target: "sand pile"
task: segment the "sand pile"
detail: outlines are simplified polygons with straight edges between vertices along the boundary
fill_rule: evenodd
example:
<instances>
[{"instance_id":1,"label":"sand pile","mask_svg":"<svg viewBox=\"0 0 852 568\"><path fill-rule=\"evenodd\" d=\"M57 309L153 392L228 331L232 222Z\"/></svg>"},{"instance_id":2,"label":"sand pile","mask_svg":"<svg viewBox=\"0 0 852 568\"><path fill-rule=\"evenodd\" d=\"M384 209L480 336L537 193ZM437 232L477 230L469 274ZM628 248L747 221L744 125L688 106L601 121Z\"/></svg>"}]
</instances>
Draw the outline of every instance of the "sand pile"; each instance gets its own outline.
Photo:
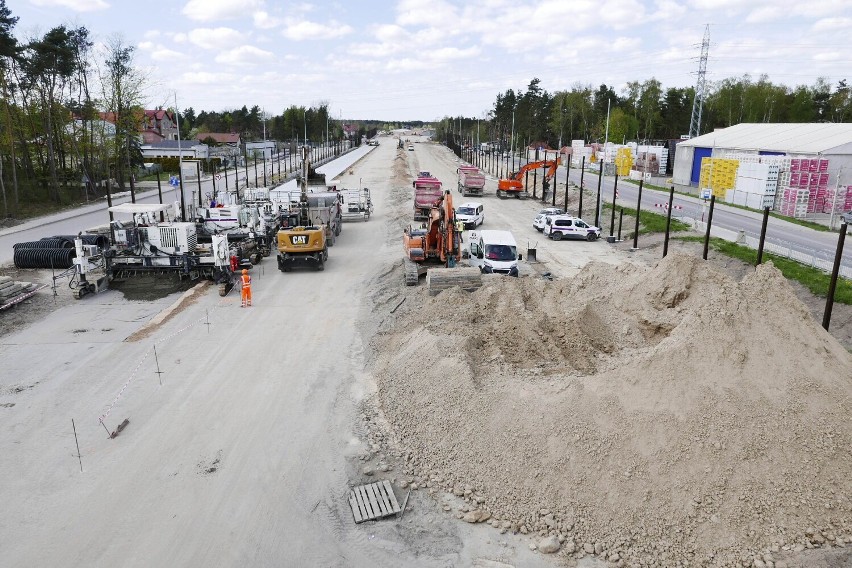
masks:
<instances>
[{"instance_id":1,"label":"sand pile","mask_svg":"<svg viewBox=\"0 0 852 568\"><path fill-rule=\"evenodd\" d=\"M559 536L562 554L594 554L627 565L752 565L753 559L803 548L845 542L852 530L852 357L815 323L777 270L768 264L738 283L696 258L673 255L651 269L593 264L575 279L556 281L492 277L474 294L451 290L429 299L424 292L392 328L375 339L379 406L408 463L406 471L414 481L465 495L474 513L500 529Z\"/></svg>"}]
</instances>

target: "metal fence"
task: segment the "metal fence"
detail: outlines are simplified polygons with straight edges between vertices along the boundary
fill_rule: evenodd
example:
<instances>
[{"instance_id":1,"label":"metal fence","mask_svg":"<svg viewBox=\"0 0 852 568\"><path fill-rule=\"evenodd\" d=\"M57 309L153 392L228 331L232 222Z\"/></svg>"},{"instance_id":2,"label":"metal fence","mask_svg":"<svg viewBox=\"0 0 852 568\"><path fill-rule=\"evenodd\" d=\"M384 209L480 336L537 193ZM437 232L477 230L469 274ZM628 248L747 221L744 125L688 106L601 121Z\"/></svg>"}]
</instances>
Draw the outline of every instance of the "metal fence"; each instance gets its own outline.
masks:
<instances>
[{"instance_id":1,"label":"metal fence","mask_svg":"<svg viewBox=\"0 0 852 568\"><path fill-rule=\"evenodd\" d=\"M826 251L809 248L786 241L767 242L764 243L764 252L793 260L807 266L816 268L829 274L833 271L834 251ZM711 231L712 236L717 237L757 250L759 245L759 235L749 235L744 231L736 232L725 229L713 227ZM852 266L840 264L839 276L852 280ZM692 227L703 234L706 230L706 223L695 220Z\"/></svg>"}]
</instances>

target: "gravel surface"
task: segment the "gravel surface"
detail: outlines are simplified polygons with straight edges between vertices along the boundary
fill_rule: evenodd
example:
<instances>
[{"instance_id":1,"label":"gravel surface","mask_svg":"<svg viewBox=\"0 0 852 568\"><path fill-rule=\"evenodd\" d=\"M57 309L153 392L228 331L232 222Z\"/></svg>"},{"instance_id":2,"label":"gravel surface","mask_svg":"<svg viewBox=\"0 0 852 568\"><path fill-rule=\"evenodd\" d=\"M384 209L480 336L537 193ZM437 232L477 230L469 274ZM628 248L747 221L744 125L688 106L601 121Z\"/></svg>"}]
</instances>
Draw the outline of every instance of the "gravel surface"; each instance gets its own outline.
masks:
<instances>
[{"instance_id":1,"label":"gravel surface","mask_svg":"<svg viewBox=\"0 0 852 568\"><path fill-rule=\"evenodd\" d=\"M523 252L536 247L540 263L524 263L525 279L491 276L473 295L451 290L430 299L422 286L403 286L401 233L411 214L411 179L427 169L455 189L457 159L440 145L423 143L401 153L387 137L381 146L343 170L337 181L345 187L370 186L376 210L367 223L347 223L323 273L307 270L282 275L270 261L253 268L254 308L241 310L235 292L221 299L211 287L156 326L145 326L177 301L179 294L135 300L112 290L74 303L67 286L0 315L0 354L7 370L0 379L0 464L4 561L10 565L157 565L454 566L501 567L641 565L843 566L849 525L849 353L820 328L772 267L732 275L679 253L656 265L660 248L649 238L636 253L602 242L549 242L530 226L541 202L495 199L495 178L488 180L485 228L512 230ZM400 503L412 489L404 517L354 525L346 497L351 485L391 479ZM16 280L49 281L49 271L28 271ZM838 309L831 329L847 330L848 313ZM80 472L71 420L75 420L84 472ZM130 419L120 436L107 439L107 430Z\"/></svg>"}]
</instances>

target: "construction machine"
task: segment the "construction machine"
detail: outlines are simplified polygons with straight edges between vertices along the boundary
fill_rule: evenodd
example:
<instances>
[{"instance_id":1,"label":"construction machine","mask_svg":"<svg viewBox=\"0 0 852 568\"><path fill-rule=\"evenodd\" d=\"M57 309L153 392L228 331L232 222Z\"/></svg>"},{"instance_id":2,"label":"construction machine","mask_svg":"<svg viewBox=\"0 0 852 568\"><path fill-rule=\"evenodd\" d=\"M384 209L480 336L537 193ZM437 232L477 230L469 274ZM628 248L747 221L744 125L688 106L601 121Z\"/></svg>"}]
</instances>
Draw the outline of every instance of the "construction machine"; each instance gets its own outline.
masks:
<instances>
[{"instance_id":1,"label":"construction machine","mask_svg":"<svg viewBox=\"0 0 852 568\"><path fill-rule=\"evenodd\" d=\"M513 196L524 199L529 197L529 193L524 186L522 180L527 172L537 169L546 169L543 179L543 191L546 191L549 186L550 181L554 176L557 170L559 163L558 159L531 162L522 166L518 171L511 174L508 179L502 179L498 181L497 197L502 198L507 198Z\"/></svg>"},{"instance_id":2,"label":"construction machine","mask_svg":"<svg viewBox=\"0 0 852 568\"><path fill-rule=\"evenodd\" d=\"M420 275L426 274L431 293L456 285L468 290L478 288L481 284L480 271L466 268L455 268L461 257L461 234L457 231L451 191L444 191L443 195L433 203L426 221L418 228L410 226L404 230L403 237L405 280L406 286L414 286L418 284ZM429 266L441 269L432 270Z\"/></svg>"},{"instance_id":3,"label":"construction machine","mask_svg":"<svg viewBox=\"0 0 852 568\"><path fill-rule=\"evenodd\" d=\"M328 259L327 228L322 222L314 223L311 218L311 211L308 194L309 175L311 171L307 148L303 148L302 172L299 179L300 191L300 199L296 210L288 213L281 219L281 228L277 234L278 256L278 269L284 272L289 272L296 265L312 265L318 270L324 270L324 263Z\"/></svg>"}]
</instances>

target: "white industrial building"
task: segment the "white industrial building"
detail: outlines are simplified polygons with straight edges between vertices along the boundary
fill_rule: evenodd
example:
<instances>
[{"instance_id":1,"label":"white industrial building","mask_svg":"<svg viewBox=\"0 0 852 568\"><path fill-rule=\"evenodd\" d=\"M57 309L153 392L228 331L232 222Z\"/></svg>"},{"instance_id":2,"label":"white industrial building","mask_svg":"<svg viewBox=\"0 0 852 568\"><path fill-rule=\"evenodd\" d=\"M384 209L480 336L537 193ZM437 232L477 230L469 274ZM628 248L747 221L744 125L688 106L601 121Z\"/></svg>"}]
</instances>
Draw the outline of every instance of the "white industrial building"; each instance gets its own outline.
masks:
<instances>
[{"instance_id":1,"label":"white industrial building","mask_svg":"<svg viewBox=\"0 0 852 568\"><path fill-rule=\"evenodd\" d=\"M724 158L734 153L762 156L786 156L792 158L824 158L829 160L828 172L831 185L852 186L852 123L744 123L711 132L677 144L673 172L673 182L676 186L697 188L700 177L701 163L705 157ZM840 172L839 184L837 176Z\"/></svg>"}]
</instances>

